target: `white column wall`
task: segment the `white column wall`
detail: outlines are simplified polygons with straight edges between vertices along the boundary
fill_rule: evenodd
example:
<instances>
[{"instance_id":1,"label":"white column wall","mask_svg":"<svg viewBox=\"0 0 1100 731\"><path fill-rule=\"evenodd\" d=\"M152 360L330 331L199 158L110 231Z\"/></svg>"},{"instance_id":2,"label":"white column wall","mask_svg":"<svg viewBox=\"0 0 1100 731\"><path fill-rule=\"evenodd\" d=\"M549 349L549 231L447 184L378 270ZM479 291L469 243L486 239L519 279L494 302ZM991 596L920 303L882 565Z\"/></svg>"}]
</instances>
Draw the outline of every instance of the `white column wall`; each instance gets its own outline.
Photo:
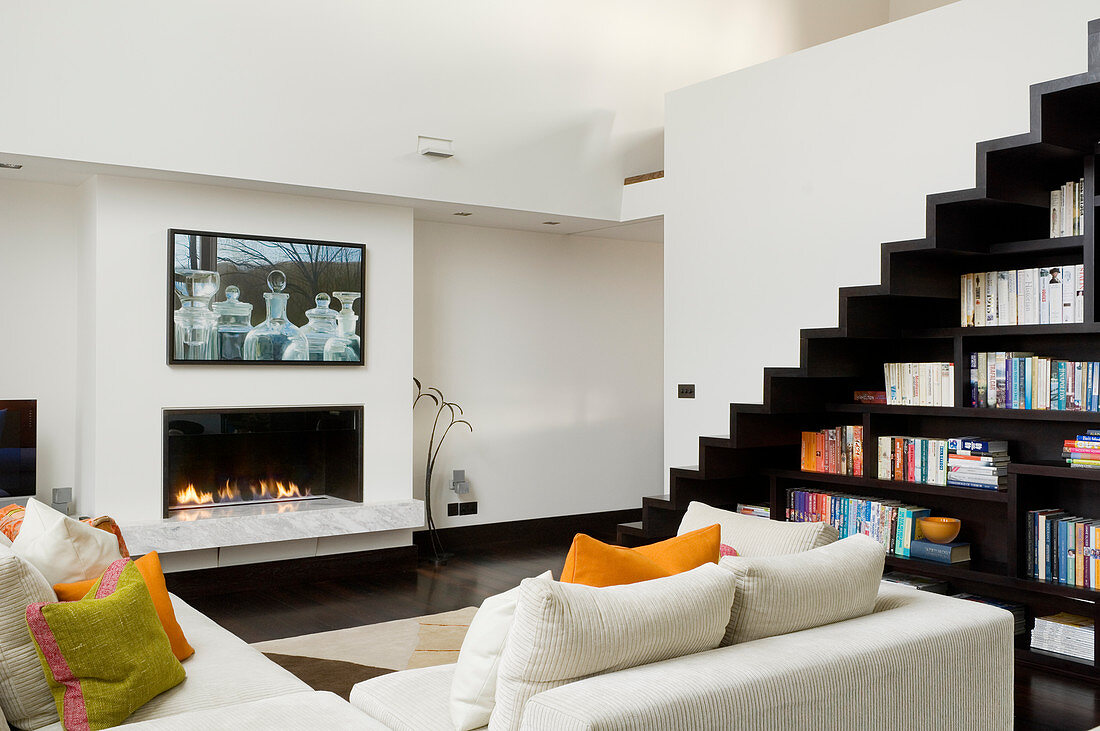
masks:
<instances>
[{"instance_id":1,"label":"white column wall","mask_svg":"<svg viewBox=\"0 0 1100 731\"><path fill-rule=\"evenodd\" d=\"M78 323L83 305L77 300L77 189L70 186L0 181L0 310L4 319L0 344L0 399L36 398L38 402L37 494L48 501L52 487L73 487L77 479L76 424L74 406L77 397L78 347Z\"/></svg>"},{"instance_id":2,"label":"white column wall","mask_svg":"<svg viewBox=\"0 0 1100 731\"><path fill-rule=\"evenodd\" d=\"M661 244L532 233L446 224L416 223L415 372L426 386L436 386L463 408L475 432L457 426L446 439L434 470L433 509L438 526L466 525L639 507L640 497L661 492ZM417 410L413 459L417 498L422 496L425 455L435 412L423 400ZM448 518L445 504L459 500L449 489L453 469L466 469L472 493L460 499L478 501L477 515Z\"/></svg>"}]
</instances>

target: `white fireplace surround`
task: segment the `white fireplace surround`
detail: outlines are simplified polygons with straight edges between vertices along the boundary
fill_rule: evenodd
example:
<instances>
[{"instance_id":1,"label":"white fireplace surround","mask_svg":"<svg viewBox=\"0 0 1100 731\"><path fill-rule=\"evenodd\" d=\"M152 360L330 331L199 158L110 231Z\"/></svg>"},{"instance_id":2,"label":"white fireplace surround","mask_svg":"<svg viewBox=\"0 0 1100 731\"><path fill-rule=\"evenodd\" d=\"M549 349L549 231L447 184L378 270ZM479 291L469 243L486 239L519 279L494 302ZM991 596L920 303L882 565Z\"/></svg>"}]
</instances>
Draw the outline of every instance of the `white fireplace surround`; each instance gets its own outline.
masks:
<instances>
[{"instance_id":1,"label":"white fireplace surround","mask_svg":"<svg viewBox=\"0 0 1100 731\"><path fill-rule=\"evenodd\" d=\"M132 553L139 554L155 550L162 553L248 545L417 528L422 527L424 520L423 502L419 500L395 501L363 504L334 498L324 498L319 500L257 505L241 505L178 511L169 519L122 525L128 547ZM188 519L195 514L203 514L196 519Z\"/></svg>"}]
</instances>

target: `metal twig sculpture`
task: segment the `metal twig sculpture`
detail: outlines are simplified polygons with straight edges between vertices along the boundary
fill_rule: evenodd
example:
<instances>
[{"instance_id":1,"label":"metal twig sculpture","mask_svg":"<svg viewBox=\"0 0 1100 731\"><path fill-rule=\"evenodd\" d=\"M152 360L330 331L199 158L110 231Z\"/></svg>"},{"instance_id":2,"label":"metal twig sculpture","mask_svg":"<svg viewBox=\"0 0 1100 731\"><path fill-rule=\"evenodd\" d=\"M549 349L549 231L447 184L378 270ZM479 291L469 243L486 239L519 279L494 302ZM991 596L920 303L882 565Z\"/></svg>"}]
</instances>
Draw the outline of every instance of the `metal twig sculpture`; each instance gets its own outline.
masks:
<instances>
[{"instance_id":1,"label":"metal twig sculpture","mask_svg":"<svg viewBox=\"0 0 1100 731\"><path fill-rule=\"evenodd\" d=\"M424 496L427 528L434 561L437 565L444 564L453 554L445 550L434 522L432 514L431 487L434 466L440 450L449 431L456 425L461 424L473 431L472 425L466 420L462 418L463 410L457 403L447 401L441 390L434 387L423 388L421 382L413 377L416 393L413 403L414 410L420 400L424 398L431 400L437 407L427 451ZM448 413L448 423L440 430L440 420L445 409ZM439 434L438 443L435 439Z\"/></svg>"}]
</instances>

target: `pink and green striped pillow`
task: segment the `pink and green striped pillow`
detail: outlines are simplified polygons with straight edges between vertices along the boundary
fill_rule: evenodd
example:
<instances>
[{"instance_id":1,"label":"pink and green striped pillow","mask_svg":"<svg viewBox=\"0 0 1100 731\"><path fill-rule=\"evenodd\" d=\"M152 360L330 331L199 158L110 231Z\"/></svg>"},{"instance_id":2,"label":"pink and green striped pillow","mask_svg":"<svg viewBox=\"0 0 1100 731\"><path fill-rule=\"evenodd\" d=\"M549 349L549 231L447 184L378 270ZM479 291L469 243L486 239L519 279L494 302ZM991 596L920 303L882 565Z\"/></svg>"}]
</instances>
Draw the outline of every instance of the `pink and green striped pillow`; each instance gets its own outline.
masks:
<instances>
[{"instance_id":1,"label":"pink and green striped pillow","mask_svg":"<svg viewBox=\"0 0 1100 731\"><path fill-rule=\"evenodd\" d=\"M185 672L173 652L141 574L131 561L124 559L111 564L95 586L80 601L30 604L26 612L27 622L64 728L69 731L100 729L116 726L153 697L183 681Z\"/></svg>"}]
</instances>

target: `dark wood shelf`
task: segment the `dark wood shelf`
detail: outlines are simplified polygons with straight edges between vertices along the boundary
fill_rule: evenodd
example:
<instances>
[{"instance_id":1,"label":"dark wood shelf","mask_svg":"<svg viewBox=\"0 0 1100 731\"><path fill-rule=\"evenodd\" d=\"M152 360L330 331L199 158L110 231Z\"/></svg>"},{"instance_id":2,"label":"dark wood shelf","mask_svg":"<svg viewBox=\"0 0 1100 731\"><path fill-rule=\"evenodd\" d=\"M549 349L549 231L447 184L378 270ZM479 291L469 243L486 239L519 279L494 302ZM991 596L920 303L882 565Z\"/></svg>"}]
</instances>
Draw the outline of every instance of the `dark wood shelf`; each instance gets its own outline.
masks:
<instances>
[{"instance_id":1,"label":"dark wood shelf","mask_svg":"<svg viewBox=\"0 0 1100 731\"><path fill-rule=\"evenodd\" d=\"M765 474L785 479L828 484L849 487L857 487L882 491L917 495L940 496L988 502L1008 503L1008 492L965 487L943 486L901 481L883 480L872 478L793 470L766 470Z\"/></svg>"},{"instance_id":2,"label":"dark wood shelf","mask_svg":"<svg viewBox=\"0 0 1100 731\"><path fill-rule=\"evenodd\" d=\"M1078 235L1065 237L1033 239L1029 240L994 243L989 246L989 253L993 255L1025 253L1052 253L1065 252L1082 249L1084 242L1084 236Z\"/></svg>"},{"instance_id":3,"label":"dark wood shelf","mask_svg":"<svg viewBox=\"0 0 1100 731\"><path fill-rule=\"evenodd\" d=\"M1095 481L1100 482L1100 469L1082 468L1075 468L1063 463L1050 462L1052 463L1019 464L1011 463L1008 468L1008 473L1065 479Z\"/></svg>"},{"instance_id":4,"label":"dark wood shelf","mask_svg":"<svg viewBox=\"0 0 1100 731\"><path fill-rule=\"evenodd\" d=\"M825 411L836 413L861 413L965 418L970 419L1006 419L1036 421L1055 421L1075 423L1100 422L1100 412L1038 410L961 407L940 407L898 406L878 404L826 404Z\"/></svg>"},{"instance_id":5,"label":"dark wood shelf","mask_svg":"<svg viewBox=\"0 0 1100 731\"><path fill-rule=\"evenodd\" d=\"M1032 650L1028 647L1017 646L1015 650L1015 659L1020 662L1035 666L1075 675L1082 675L1090 678L1096 674L1097 670L1095 664L1084 660L1078 660L1068 656Z\"/></svg>"},{"instance_id":6,"label":"dark wood shelf","mask_svg":"<svg viewBox=\"0 0 1100 731\"><path fill-rule=\"evenodd\" d=\"M985 338L1002 336L1054 336L1100 334L1100 323L1060 323L1058 324L1024 325L1001 325L977 327L964 327L945 329L941 331L932 330L931 333L949 334L966 338Z\"/></svg>"},{"instance_id":7,"label":"dark wood shelf","mask_svg":"<svg viewBox=\"0 0 1100 731\"><path fill-rule=\"evenodd\" d=\"M984 562L978 559L950 564L893 555L887 555L885 561L887 566L906 572L946 579L959 579L1006 586L1014 578L1007 575L1007 568L1004 564L993 562Z\"/></svg>"}]
</instances>

